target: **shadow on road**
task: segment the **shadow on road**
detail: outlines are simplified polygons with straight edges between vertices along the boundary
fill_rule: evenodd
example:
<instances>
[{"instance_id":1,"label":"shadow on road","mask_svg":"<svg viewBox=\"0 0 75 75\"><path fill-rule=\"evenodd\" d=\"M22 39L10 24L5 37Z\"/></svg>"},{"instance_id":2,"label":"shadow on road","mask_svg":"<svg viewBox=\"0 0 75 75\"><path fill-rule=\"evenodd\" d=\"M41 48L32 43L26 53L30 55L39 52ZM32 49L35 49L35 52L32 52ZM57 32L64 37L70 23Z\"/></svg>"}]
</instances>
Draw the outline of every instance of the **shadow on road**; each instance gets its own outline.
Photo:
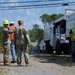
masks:
<instances>
[{"instance_id":1,"label":"shadow on road","mask_svg":"<svg viewBox=\"0 0 75 75\"><path fill-rule=\"evenodd\" d=\"M62 55L50 54L36 54L33 56L35 59L39 59L39 62L42 63L53 63L63 66L75 66L75 62L72 62L72 60L70 56L71 55Z\"/></svg>"}]
</instances>

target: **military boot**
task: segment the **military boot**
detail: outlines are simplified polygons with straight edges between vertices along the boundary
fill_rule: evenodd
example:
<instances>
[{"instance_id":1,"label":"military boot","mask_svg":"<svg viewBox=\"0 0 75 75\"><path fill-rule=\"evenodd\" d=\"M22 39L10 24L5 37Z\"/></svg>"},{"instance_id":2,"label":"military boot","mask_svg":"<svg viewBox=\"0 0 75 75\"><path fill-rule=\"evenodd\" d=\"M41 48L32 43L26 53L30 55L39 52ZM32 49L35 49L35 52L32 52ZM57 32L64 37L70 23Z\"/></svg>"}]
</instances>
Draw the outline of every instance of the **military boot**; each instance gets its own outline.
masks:
<instances>
[{"instance_id":1,"label":"military boot","mask_svg":"<svg viewBox=\"0 0 75 75\"><path fill-rule=\"evenodd\" d=\"M10 62L8 62L4 63L5 66L9 66L10 64Z\"/></svg>"},{"instance_id":2,"label":"military boot","mask_svg":"<svg viewBox=\"0 0 75 75\"><path fill-rule=\"evenodd\" d=\"M27 67L31 66L31 64L26 64L26 68Z\"/></svg>"},{"instance_id":3,"label":"military boot","mask_svg":"<svg viewBox=\"0 0 75 75\"><path fill-rule=\"evenodd\" d=\"M21 66L21 64L17 64L17 66Z\"/></svg>"}]
</instances>

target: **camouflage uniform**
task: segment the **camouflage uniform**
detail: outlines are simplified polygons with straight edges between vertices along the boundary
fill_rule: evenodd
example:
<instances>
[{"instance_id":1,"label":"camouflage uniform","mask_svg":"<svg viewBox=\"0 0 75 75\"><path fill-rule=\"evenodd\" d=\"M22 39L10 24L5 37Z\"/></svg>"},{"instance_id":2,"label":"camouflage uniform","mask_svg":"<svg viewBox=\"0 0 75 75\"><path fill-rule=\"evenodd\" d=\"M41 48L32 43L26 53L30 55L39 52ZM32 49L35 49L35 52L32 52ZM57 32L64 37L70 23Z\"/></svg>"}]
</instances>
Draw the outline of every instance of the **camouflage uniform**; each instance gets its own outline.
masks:
<instances>
[{"instance_id":1,"label":"camouflage uniform","mask_svg":"<svg viewBox=\"0 0 75 75\"><path fill-rule=\"evenodd\" d=\"M2 39L4 51L4 65L5 65L9 63L10 63L10 57L9 59L10 55L10 42L11 44L10 40L9 36L11 35L9 34L15 31L11 30L7 30L9 29L4 27L2 33Z\"/></svg>"},{"instance_id":2,"label":"camouflage uniform","mask_svg":"<svg viewBox=\"0 0 75 75\"><path fill-rule=\"evenodd\" d=\"M30 39L29 38L28 31L21 25L22 26L18 26L15 31L14 34L14 42L16 46L17 54L17 64L21 64L21 60L22 52L23 52L26 65L27 64L29 64L29 56L28 52L29 54L29 49L27 48L30 48L26 45L30 44Z\"/></svg>"}]
</instances>

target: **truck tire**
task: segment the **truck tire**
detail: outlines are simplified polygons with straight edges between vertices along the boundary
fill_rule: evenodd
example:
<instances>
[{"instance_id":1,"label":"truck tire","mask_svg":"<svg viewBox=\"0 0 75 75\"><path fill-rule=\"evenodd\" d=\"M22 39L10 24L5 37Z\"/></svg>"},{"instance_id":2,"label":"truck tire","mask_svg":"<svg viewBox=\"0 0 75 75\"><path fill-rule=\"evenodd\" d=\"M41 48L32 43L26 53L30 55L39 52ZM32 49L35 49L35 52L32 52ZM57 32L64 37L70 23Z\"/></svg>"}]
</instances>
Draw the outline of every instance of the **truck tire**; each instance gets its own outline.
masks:
<instances>
[{"instance_id":1,"label":"truck tire","mask_svg":"<svg viewBox=\"0 0 75 75\"><path fill-rule=\"evenodd\" d=\"M56 49L55 47L56 53L57 54L61 54L62 50L61 52L61 45L59 40L57 38L56 45Z\"/></svg>"},{"instance_id":2,"label":"truck tire","mask_svg":"<svg viewBox=\"0 0 75 75\"><path fill-rule=\"evenodd\" d=\"M49 48L47 52L49 54L53 54L53 47L51 46L49 46Z\"/></svg>"},{"instance_id":3,"label":"truck tire","mask_svg":"<svg viewBox=\"0 0 75 75\"><path fill-rule=\"evenodd\" d=\"M64 54L69 54L69 44L65 44L67 43L63 44L62 45L62 49L64 50L62 50Z\"/></svg>"}]
</instances>

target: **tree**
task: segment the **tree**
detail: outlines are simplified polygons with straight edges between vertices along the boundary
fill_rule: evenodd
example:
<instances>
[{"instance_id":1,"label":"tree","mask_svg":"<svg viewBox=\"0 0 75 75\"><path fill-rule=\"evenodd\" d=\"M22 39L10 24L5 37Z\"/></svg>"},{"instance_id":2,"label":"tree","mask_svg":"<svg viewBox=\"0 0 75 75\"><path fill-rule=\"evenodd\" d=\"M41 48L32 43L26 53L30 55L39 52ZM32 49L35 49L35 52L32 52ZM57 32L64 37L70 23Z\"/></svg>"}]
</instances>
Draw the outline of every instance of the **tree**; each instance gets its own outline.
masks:
<instances>
[{"instance_id":1,"label":"tree","mask_svg":"<svg viewBox=\"0 0 75 75\"><path fill-rule=\"evenodd\" d=\"M50 15L46 14L42 14L44 15L40 16L41 22L42 20L43 25L50 25L51 22L54 21L59 18L65 15L61 14L54 14Z\"/></svg>"},{"instance_id":2,"label":"tree","mask_svg":"<svg viewBox=\"0 0 75 75\"><path fill-rule=\"evenodd\" d=\"M50 24L52 20L51 16L47 14L42 14L44 15L40 16L40 18L43 24L46 25Z\"/></svg>"},{"instance_id":3,"label":"tree","mask_svg":"<svg viewBox=\"0 0 75 75\"><path fill-rule=\"evenodd\" d=\"M35 42L36 41L35 36L34 30L32 29L33 30L29 30L29 34L31 42Z\"/></svg>"},{"instance_id":4,"label":"tree","mask_svg":"<svg viewBox=\"0 0 75 75\"><path fill-rule=\"evenodd\" d=\"M39 28L38 24L34 24L33 27L34 30L39 29Z\"/></svg>"},{"instance_id":5,"label":"tree","mask_svg":"<svg viewBox=\"0 0 75 75\"><path fill-rule=\"evenodd\" d=\"M41 40L42 40L44 36L44 32L43 29L40 28L38 24L34 24L33 27L33 29L31 30L29 30L29 35L32 42L36 41L37 39L38 43L39 44Z\"/></svg>"}]
</instances>

